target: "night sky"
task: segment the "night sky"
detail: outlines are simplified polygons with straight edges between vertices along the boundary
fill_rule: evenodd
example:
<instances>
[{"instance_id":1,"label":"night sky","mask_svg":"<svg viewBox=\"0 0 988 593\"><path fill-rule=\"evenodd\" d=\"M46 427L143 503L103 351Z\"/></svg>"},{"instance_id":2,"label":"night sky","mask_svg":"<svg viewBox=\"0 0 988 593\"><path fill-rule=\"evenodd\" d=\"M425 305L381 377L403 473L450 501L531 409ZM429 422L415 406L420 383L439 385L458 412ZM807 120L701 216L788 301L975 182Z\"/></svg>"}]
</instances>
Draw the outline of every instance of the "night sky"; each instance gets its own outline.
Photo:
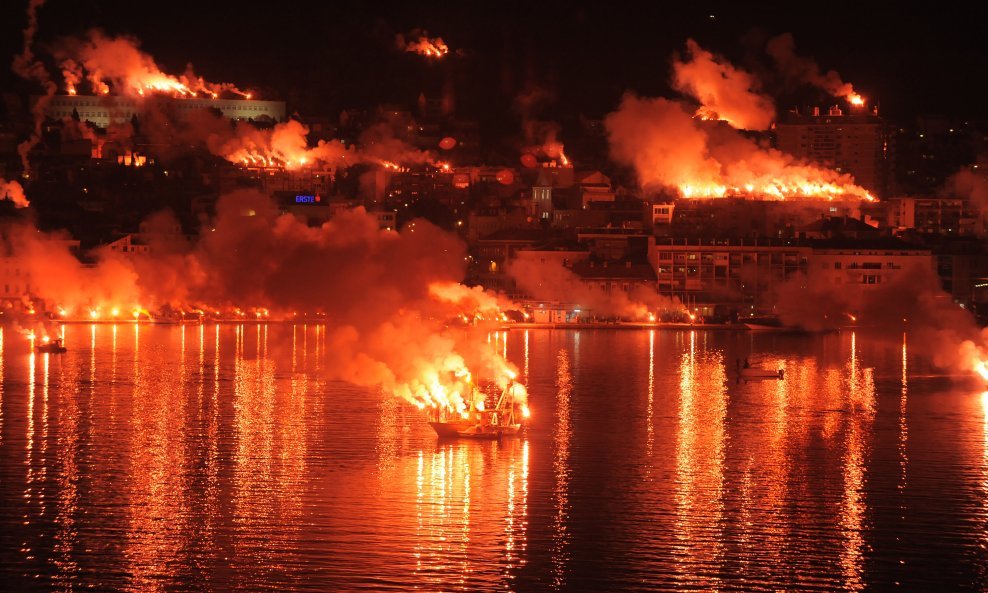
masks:
<instances>
[{"instance_id":1,"label":"night sky","mask_svg":"<svg viewBox=\"0 0 988 593\"><path fill-rule=\"evenodd\" d=\"M753 9L738 1L727 6L689 2L641 7L636 3L457 3L371 2L363 3L299 2L271 4L261 11L246 3L174 1L168 2L68 2L52 0L40 10L39 44L51 43L60 36L80 34L90 27L100 27L110 34L133 34L166 72L179 73L189 61L206 79L227 81L290 101L290 107L308 114L333 115L342 108L367 107L387 102L411 106L421 90L433 96L452 79L457 89L457 113L482 119L510 112L513 96L535 86L553 96L536 115L550 119L585 115L598 118L614 108L622 93L630 89L649 96L671 94L667 84L669 58L689 37L749 70L766 57L759 52L765 39L786 31L794 34L798 54L814 58L823 70L835 69L860 92L879 101L884 114L907 121L918 114L935 113L978 118L984 101L982 86L988 62L984 38L988 9L935 6L921 11L867 7L854 3L789 3L780 7ZM418 27L443 38L458 55L437 63L394 49L394 35ZM0 47L7 63L19 49L26 2L9 0L0 6ZM782 109L793 103L823 100L804 93L784 93L770 88ZM1 78L4 88L31 89L5 68Z\"/></svg>"}]
</instances>

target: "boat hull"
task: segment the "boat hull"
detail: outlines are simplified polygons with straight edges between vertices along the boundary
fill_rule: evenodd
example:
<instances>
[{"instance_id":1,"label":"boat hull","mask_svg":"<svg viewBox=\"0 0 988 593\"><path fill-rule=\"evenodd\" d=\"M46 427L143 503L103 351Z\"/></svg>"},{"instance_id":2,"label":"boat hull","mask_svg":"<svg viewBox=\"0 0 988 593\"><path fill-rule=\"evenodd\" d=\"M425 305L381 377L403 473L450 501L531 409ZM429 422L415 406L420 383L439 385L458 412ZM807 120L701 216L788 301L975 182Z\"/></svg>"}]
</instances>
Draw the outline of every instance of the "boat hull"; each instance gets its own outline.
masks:
<instances>
[{"instance_id":1,"label":"boat hull","mask_svg":"<svg viewBox=\"0 0 988 593\"><path fill-rule=\"evenodd\" d=\"M458 422L445 422L433 421L429 423L440 437L457 437L459 431L464 430L472 426L474 424L466 421Z\"/></svg>"},{"instance_id":2,"label":"boat hull","mask_svg":"<svg viewBox=\"0 0 988 593\"><path fill-rule=\"evenodd\" d=\"M435 422L429 422L440 438L460 438L483 439L498 439L504 436L513 436L518 434L521 428L520 424L514 424L503 426L490 425L484 426L475 423L467 422Z\"/></svg>"},{"instance_id":3,"label":"boat hull","mask_svg":"<svg viewBox=\"0 0 988 593\"><path fill-rule=\"evenodd\" d=\"M743 369L739 372L741 378L748 379L782 379L784 375L782 370L759 369L751 368Z\"/></svg>"},{"instance_id":4,"label":"boat hull","mask_svg":"<svg viewBox=\"0 0 988 593\"><path fill-rule=\"evenodd\" d=\"M68 350L64 347L38 347L37 352L42 353L55 354L59 354L64 353Z\"/></svg>"}]
</instances>

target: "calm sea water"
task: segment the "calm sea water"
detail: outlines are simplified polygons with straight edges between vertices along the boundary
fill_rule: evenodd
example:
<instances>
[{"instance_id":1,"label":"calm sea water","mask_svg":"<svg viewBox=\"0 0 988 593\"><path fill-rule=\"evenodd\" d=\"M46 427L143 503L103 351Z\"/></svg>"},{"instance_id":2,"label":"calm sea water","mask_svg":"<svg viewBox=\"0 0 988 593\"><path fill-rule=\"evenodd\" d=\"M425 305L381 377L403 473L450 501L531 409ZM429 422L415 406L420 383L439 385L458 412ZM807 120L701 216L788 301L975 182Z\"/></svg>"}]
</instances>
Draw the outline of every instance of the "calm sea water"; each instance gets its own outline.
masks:
<instances>
[{"instance_id":1,"label":"calm sea water","mask_svg":"<svg viewBox=\"0 0 988 593\"><path fill-rule=\"evenodd\" d=\"M952 381L912 354L902 336L885 339L850 333L810 336L678 331L510 331L491 337L522 370L534 414L526 436L501 442L439 441L417 411L375 392L320 378L333 355L319 326L74 326L67 327L67 355L32 355L22 337L5 329L0 358L0 584L4 590L402 590L443 591L822 590L984 590L988 585L988 399L972 386ZM735 361L746 356L787 372L784 381L736 382Z\"/></svg>"}]
</instances>

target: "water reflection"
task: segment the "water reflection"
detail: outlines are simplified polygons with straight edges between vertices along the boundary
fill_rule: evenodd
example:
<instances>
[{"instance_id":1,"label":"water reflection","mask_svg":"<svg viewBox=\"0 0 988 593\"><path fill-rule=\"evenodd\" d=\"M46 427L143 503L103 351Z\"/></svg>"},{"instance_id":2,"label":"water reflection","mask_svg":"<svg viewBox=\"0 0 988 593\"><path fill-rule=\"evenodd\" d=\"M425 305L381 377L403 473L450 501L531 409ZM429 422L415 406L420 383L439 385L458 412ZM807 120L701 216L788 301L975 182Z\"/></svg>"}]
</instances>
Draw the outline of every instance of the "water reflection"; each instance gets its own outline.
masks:
<instances>
[{"instance_id":1,"label":"water reflection","mask_svg":"<svg viewBox=\"0 0 988 593\"><path fill-rule=\"evenodd\" d=\"M839 523L843 539L843 546L840 561L846 588L853 591L862 590L864 586L862 574L866 545L863 534L867 505L864 493L866 474L867 439L874 414L874 377L872 368L862 368L858 357L856 333L851 333L849 358L843 373L832 372L836 376L832 382L840 390L835 395L847 394L846 409L849 415L845 438L843 459L844 489Z\"/></svg>"},{"instance_id":2,"label":"water reflection","mask_svg":"<svg viewBox=\"0 0 988 593\"><path fill-rule=\"evenodd\" d=\"M908 437L907 407L908 403L908 358L907 337L905 332L902 337L901 360L901 386L899 402L899 433L898 446L899 462L901 473L898 487L900 494L904 494L907 483L908 459L907 451ZM900 503L900 513L905 511L905 503L903 499ZM905 519L905 515L900 515L900 519Z\"/></svg>"},{"instance_id":3,"label":"water reflection","mask_svg":"<svg viewBox=\"0 0 988 593\"><path fill-rule=\"evenodd\" d=\"M474 591L479 590L512 590L518 573L527 562L529 443L526 439L506 439L502 442L457 442L441 443L432 451L421 450L413 457L406 458L403 463L414 467L415 530L412 556L415 581L429 589Z\"/></svg>"},{"instance_id":4,"label":"water reflection","mask_svg":"<svg viewBox=\"0 0 988 593\"><path fill-rule=\"evenodd\" d=\"M4 329L0 326L0 446L3 446L4 434L4 351ZM526 341L526 351L527 349L527 339Z\"/></svg>"},{"instance_id":5,"label":"water reflection","mask_svg":"<svg viewBox=\"0 0 988 593\"><path fill-rule=\"evenodd\" d=\"M723 552L722 524L724 513L723 487L724 478L726 394L726 377L721 351L697 350L697 332L691 331L688 336L688 346L681 356L679 372L680 381L677 437L675 447L676 471L675 511L676 515L676 563L678 580L685 586L712 589L720 586L720 559Z\"/></svg>"},{"instance_id":6,"label":"water reflection","mask_svg":"<svg viewBox=\"0 0 988 593\"><path fill-rule=\"evenodd\" d=\"M72 347L64 356L41 356L0 328L0 544L0 575L6 589L187 590L277 589L522 591L666 589L861 590L901 581L904 590L984 589L988 488L988 393L976 395L916 372L925 365L903 342L879 343L861 334L753 338L697 332L582 332L541 332L490 336L498 351L516 357L540 413L527 437L496 442L440 442L414 410L377 392L329 382L315 372L320 359L330 360L323 327L245 325L162 328L88 324L65 331ZM734 359L750 349L766 367L784 367L785 381L734 382Z\"/></svg>"},{"instance_id":7,"label":"water reflection","mask_svg":"<svg viewBox=\"0 0 988 593\"><path fill-rule=\"evenodd\" d=\"M58 588L71 589L78 576L79 564L77 559L78 547L78 532L76 517L79 512L80 492L79 482L81 477L79 466L80 444L80 421L79 392L75 390L60 391L60 399L54 413L55 422L59 427L55 441L57 445L55 462L57 470L54 476L56 508L54 521L57 527L55 531L52 562L57 569L53 582ZM57 383L78 384L79 367L59 365ZM47 391L51 355L45 354L45 382Z\"/></svg>"},{"instance_id":8,"label":"water reflection","mask_svg":"<svg viewBox=\"0 0 988 593\"><path fill-rule=\"evenodd\" d=\"M649 462L647 468L652 468L651 462L654 436L653 413L655 374L655 360L654 356L655 342L655 330L649 330L649 355L648 378L647 404L646 413L646 458Z\"/></svg>"},{"instance_id":9,"label":"water reflection","mask_svg":"<svg viewBox=\"0 0 988 593\"><path fill-rule=\"evenodd\" d=\"M573 380L570 369L569 353L565 350L560 350L557 356L556 407L557 416L554 435L556 453L553 463L554 474L553 503L555 511L553 519L552 570L552 588L561 589L566 583L565 574L569 564L570 556L568 548L569 537L568 526L569 512L570 455L571 423L570 400Z\"/></svg>"},{"instance_id":10,"label":"water reflection","mask_svg":"<svg viewBox=\"0 0 988 593\"><path fill-rule=\"evenodd\" d=\"M125 569L129 577L128 587L146 591L164 591L168 580L174 577L179 566L180 541L184 543L190 531L188 501L184 495L187 491L187 473L182 471L187 453L181 430L175 429L186 425L183 386L168 372L143 364L140 356L140 329L134 324L133 342L129 351L133 361L131 381L133 385L129 455L128 480L125 487L127 518L123 547Z\"/></svg>"}]
</instances>

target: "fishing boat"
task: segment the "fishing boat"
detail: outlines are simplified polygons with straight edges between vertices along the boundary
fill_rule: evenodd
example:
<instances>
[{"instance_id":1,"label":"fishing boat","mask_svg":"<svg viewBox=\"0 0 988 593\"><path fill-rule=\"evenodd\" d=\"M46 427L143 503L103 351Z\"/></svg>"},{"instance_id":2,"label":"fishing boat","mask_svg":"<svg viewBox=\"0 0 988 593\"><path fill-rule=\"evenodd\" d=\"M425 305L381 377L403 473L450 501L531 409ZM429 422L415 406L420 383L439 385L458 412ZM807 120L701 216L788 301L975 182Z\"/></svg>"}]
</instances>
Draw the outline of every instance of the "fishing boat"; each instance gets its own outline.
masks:
<instances>
[{"instance_id":1,"label":"fishing boat","mask_svg":"<svg viewBox=\"0 0 988 593\"><path fill-rule=\"evenodd\" d=\"M522 425L529 412L528 405L516 398L516 384L512 383L503 390L493 409L472 406L457 417L450 417L446 410L439 411L429 423L440 438L500 439L505 436L515 436L521 431Z\"/></svg>"},{"instance_id":2,"label":"fishing boat","mask_svg":"<svg viewBox=\"0 0 988 593\"><path fill-rule=\"evenodd\" d=\"M64 346L60 338L49 341L46 338L44 343L37 346L36 349L39 353L44 353L57 354L64 353L68 350Z\"/></svg>"},{"instance_id":3,"label":"fishing boat","mask_svg":"<svg viewBox=\"0 0 988 593\"><path fill-rule=\"evenodd\" d=\"M784 370L780 369L774 370L756 366L752 366L740 369L739 374L741 378L748 379L784 379Z\"/></svg>"}]
</instances>

